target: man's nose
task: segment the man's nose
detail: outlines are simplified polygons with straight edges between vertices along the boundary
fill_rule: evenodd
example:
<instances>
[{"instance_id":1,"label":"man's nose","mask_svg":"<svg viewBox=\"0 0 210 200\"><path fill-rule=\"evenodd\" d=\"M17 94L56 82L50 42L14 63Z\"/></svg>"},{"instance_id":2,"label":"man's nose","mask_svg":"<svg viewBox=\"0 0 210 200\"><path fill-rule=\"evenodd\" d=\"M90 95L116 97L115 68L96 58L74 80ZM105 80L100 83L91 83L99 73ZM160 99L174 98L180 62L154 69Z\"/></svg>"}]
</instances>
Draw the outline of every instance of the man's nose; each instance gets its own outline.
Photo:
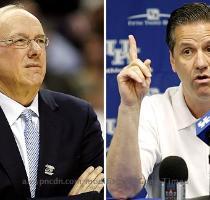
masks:
<instances>
[{"instance_id":1,"label":"man's nose","mask_svg":"<svg viewBox=\"0 0 210 200\"><path fill-rule=\"evenodd\" d=\"M195 64L196 69L200 70L208 68L208 63L207 58L204 52L202 51L198 51L196 59Z\"/></svg>"},{"instance_id":2,"label":"man's nose","mask_svg":"<svg viewBox=\"0 0 210 200\"><path fill-rule=\"evenodd\" d=\"M28 55L30 58L35 57L39 57L41 55L42 49L39 45L38 43L37 43L33 40L31 40L29 44L29 45L28 49L29 47Z\"/></svg>"}]
</instances>

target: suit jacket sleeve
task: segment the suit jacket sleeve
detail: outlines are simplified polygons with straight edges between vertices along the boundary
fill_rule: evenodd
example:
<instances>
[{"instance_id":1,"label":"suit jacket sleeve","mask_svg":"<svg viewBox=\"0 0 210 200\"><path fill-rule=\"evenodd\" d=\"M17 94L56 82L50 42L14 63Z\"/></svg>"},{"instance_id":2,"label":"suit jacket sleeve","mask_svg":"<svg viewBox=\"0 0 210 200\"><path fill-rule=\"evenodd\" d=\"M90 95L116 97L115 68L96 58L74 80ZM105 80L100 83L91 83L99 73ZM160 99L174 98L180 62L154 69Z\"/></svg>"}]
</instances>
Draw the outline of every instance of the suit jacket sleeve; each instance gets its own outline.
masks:
<instances>
[{"instance_id":1,"label":"suit jacket sleeve","mask_svg":"<svg viewBox=\"0 0 210 200\"><path fill-rule=\"evenodd\" d=\"M76 181L83 172L90 166L96 167L100 166L104 167L104 142L102 136L101 128L96 115L93 109L87 102L76 99L72 102L78 102L72 106L64 105L64 103L59 103L61 104L60 109L61 114L65 112L65 120L67 120L64 124L70 123L68 131L63 131L67 134L64 137L66 141L62 141L63 146L68 141L73 141L67 146L74 146L70 148L67 147L65 151L62 152L63 156L66 152L70 152L71 150L75 151L76 156L71 162L73 161L75 166L71 170L71 177L67 176L67 178L71 179ZM55 199L65 200L88 199L92 200L97 199L103 199L103 191L99 194L96 192L90 192L78 195L67 197L68 192L70 191L74 184L69 185L65 186L66 193L66 197L55 197ZM50 196L49 197L45 195L47 197L46 200L53 200L54 197ZM71 119L70 116L66 116L66 113L72 112L71 116L74 115ZM71 137L68 136L68 132L70 132ZM38 197L43 197L42 195L38 195ZM44 200L44 197L39 200ZM69 107L69 111L64 109L68 109ZM66 165L65 171L67 167Z\"/></svg>"},{"instance_id":2,"label":"suit jacket sleeve","mask_svg":"<svg viewBox=\"0 0 210 200\"><path fill-rule=\"evenodd\" d=\"M104 167L104 161L103 163L104 157L103 139L102 137L101 128L96 115L91 106L87 104L87 119L82 140L81 144L80 161L80 173L78 174L82 174L89 166L93 166L95 167L100 166ZM84 193L83 194L66 197L61 197L41 198L36 198L36 200L102 200L103 198L103 189L100 194L96 192L92 192Z\"/></svg>"}]
</instances>

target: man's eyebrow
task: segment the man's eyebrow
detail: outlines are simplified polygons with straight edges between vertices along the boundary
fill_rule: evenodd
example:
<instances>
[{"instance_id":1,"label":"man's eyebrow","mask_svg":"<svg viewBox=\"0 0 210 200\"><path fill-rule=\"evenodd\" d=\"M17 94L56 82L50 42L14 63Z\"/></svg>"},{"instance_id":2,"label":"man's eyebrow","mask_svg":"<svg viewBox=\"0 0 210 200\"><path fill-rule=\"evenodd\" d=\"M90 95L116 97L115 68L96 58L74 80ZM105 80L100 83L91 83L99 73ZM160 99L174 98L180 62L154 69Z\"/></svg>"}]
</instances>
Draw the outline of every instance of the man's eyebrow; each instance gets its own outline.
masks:
<instances>
[{"instance_id":1,"label":"man's eyebrow","mask_svg":"<svg viewBox=\"0 0 210 200\"><path fill-rule=\"evenodd\" d=\"M24 37L28 37L27 34L21 33L16 33L10 36L11 37L21 36Z\"/></svg>"},{"instance_id":2,"label":"man's eyebrow","mask_svg":"<svg viewBox=\"0 0 210 200\"><path fill-rule=\"evenodd\" d=\"M34 37L36 38L41 37L45 37L47 35L43 34L39 34Z\"/></svg>"},{"instance_id":3,"label":"man's eyebrow","mask_svg":"<svg viewBox=\"0 0 210 200\"><path fill-rule=\"evenodd\" d=\"M15 34L10 36L10 37L14 37L19 36L26 38L30 38L28 37L30 36L24 33L17 33ZM34 37L34 38L43 37L46 35L44 34L39 34Z\"/></svg>"},{"instance_id":4,"label":"man's eyebrow","mask_svg":"<svg viewBox=\"0 0 210 200\"><path fill-rule=\"evenodd\" d=\"M210 40L209 40L205 42L208 44L210 44Z\"/></svg>"},{"instance_id":5,"label":"man's eyebrow","mask_svg":"<svg viewBox=\"0 0 210 200\"><path fill-rule=\"evenodd\" d=\"M179 47L194 46L194 44L190 42L182 42L179 44Z\"/></svg>"},{"instance_id":6,"label":"man's eyebrow","mask_svg":"<svg viewBox=\"0 0 210 200\"><path fill-rule=\"evenodd\" d=\"M195 46L193 42L180 42L180 44L178 46L182 48L185 47L190 47ZM205 40L205 44L210 44L210 39L206 41Z\"/></svg>"}]
</instances>

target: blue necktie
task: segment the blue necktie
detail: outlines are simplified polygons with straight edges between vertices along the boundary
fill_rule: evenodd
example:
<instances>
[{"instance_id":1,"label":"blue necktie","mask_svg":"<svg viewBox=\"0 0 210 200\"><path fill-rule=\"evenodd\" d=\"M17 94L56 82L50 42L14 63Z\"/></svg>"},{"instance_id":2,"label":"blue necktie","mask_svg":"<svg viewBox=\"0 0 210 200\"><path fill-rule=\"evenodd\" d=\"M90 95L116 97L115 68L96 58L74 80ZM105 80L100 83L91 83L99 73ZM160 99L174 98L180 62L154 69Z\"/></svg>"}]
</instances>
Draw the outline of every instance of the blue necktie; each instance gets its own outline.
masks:
<instances>
[{"instance_id":1,"label":"blue necktie","mask_svg":"<svg viewBox=\"0 0 210 200\"><path fill-rule=\"evenodd\" d=\"M25 140L27 151L28 160L29 164L29 178L28 176L30 188L32 198L35 197L35 193L37 180L37 170L38 166L39 150L39 122L35 127L35 125L32 120L32 115L36 115L33 111L29 109L25 109L22 113L22 117L24 121L25 125L24 132Z\"/></svg>"}]
</instances>

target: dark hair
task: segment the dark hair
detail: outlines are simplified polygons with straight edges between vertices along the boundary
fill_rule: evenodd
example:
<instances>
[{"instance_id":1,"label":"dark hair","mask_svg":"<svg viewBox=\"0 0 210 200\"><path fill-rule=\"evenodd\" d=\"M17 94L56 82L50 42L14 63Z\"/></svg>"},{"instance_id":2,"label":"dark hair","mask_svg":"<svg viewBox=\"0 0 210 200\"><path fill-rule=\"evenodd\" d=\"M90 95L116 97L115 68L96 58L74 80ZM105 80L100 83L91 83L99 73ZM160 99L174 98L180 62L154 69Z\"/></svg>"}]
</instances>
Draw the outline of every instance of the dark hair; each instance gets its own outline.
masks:
<instances>
[{"instance_id":1,"label":"dark hair","mask_svg":"<svg viewBox=\"0 0 210 200\"><path fill-rule=\"evenodd\" d=\"M186 4L181 7L177 9L172 12L167 25L166 32L166 41L170 50L173 52L174 47L175 45L175 41L174 32L176 27L182 25L189 24L197 22L210 22L210 7L205 3L188 3L190 4Z\"/></svg>"}]
</instances>

